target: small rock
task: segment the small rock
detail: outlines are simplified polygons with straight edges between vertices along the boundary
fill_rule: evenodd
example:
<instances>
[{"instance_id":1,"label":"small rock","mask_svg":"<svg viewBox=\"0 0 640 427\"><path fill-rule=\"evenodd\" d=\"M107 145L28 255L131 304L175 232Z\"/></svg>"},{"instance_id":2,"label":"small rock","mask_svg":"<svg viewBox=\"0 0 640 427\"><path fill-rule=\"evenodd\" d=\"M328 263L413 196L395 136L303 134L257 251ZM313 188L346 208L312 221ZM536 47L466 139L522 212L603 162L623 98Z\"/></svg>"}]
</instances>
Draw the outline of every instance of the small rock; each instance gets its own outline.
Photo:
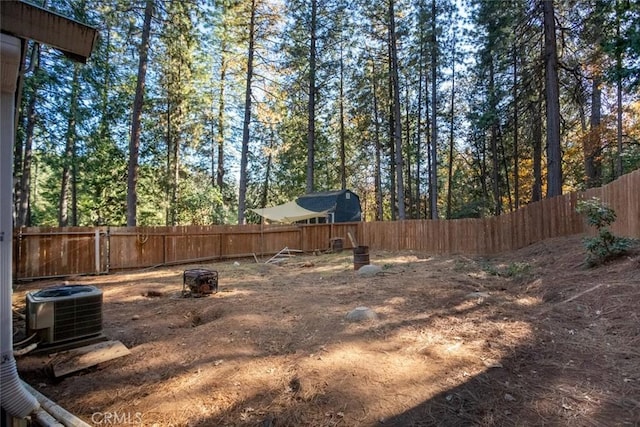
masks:
<instances>
[{"instance_id":1,"label":"small rock","mask_svg":"<svg viewBox=\"0 0 640 427\"><path fill-rule=\"evenodd\" d=\"M468 299L475 298L486 298L490 297L490 294L487 292L473 292L466 295L467 300Z\"/></svg>"},{"instance_id":2,"label":"small rock","mask_svg":"<svg viewBox=\"0 0 640 427\"><path fill-rule=\"evenodd\" d=\"M365 265L361 267L357 270L357 274L360 276L367 277L371 277L376 275L381 272L382 272L382 268L376 265L374 265L368 264L370 265Z\"/></svg>"},{"instance_id":3,"label":"small rock","mask_svg":"<svg viewBox=\"0 0 640 427\"><path fill-rule=\"evenodd\" d=\"M236 261L232 264L235 266L239 266L240 264L240 263Z\"/></svg>"},{"instance_id":4,"label":"small rock","mask_svg":"<svg viewBox=\"0 0 640 427\"><path fill-rule=\"evenodd\" d=\"M359 322L369 320L377 320L378 318L377 314L371 309L367 307L358 307L346 314L346 319L349 321Z\"/></svg>"},{"instance_id":5,"label":"small rock","mask_svg":"<svg viewBox=\"0 0 640 427\"><path fill-rule=\"evenodd\" d=\"M131 319L134 320L138 320L140 319L140 315L136 315L138 314L134 315L133 315Z\"/></svg>"},{"instance_id":6,"label":"small rock","mask_svg":"<svg viewBox=\"0 0 640 427\"><path fill-rule=\"evenodd\" d=\"M503 366L500 362L488 360L484 360L483 362L486 367L489 368L503 368Z\"/></svg>"},{"instance_id":7,"label":"small rock","mask_svg":"<svg viewBox=\"0 0 640 427\"><path fill-rule=\"evenodd\" d=\"M512 402L516 400L515 397L510 394L506 393L504 396L504 399L507 401Z\"/></svg>"}]
</instances>

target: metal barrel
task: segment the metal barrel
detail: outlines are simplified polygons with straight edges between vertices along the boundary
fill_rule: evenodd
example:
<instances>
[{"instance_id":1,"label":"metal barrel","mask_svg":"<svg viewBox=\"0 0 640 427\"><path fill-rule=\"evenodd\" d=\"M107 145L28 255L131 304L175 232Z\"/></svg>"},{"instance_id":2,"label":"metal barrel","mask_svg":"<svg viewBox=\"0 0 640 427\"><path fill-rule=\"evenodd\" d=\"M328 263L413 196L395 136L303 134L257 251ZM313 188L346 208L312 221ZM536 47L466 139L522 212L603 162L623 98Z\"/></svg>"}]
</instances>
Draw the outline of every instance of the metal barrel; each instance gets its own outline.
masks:
<instances>
[{"instance_id":1,"label":"metal barrel","mask_svg":"<svg viewBox=\"0 0 640 427\"><path fill-rule=\"evenodd\" d=\"M357 246L353 248L354 260L354 270L359 270L362 266L370 264L369 251L369 246Z\"/></svg>"}]
</instances>

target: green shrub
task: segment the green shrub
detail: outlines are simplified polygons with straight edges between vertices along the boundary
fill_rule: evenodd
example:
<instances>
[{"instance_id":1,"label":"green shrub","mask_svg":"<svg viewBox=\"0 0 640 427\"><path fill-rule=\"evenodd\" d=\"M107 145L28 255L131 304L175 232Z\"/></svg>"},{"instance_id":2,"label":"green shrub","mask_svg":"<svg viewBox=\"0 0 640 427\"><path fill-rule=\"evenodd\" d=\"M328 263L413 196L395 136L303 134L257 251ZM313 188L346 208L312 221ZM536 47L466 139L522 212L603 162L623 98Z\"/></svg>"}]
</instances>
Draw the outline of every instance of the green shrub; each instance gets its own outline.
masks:
<instances>
[{"instance_id":1,"label":"green shrub","mask_svg":"<svg viewBox=\"0 0 640 427\"><path fill-rule=\"evenodd\" d=\"M583 242L587 251L586 264L591 267L620 256L626 253L630 248L632 243L631 239L616 236L611 233L608 228L616 219L615 211L597 198L579 201L576 210L579 213L585 216L589 225L595 227L597 231L597 236L584 238Z\"/></svg>"}]
</instances>

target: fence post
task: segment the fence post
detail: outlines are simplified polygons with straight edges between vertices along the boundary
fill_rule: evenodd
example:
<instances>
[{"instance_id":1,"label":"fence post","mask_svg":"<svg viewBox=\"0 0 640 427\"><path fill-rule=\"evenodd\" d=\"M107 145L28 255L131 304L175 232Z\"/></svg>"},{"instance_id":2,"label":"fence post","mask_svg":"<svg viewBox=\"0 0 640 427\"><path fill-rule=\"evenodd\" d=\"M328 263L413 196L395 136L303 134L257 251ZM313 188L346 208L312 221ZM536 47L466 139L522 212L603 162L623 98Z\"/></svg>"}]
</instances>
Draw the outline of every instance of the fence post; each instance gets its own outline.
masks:
<instances>
[{"instance_id":1,"label":"fence post","mask_svg":"<svg viewBox=\"0 0 640 427\"><path fill-rule=\"evenodd\" d=\"M95 231L94 237L95 243L94 241L95 258L94 256L95 262L95 270L96 274L99 274L101 269L100 262L100 231L97 227Z\"/></svg>"},{"instance_id":2,"label":"fence post","mask_svg":"<svg viewBox=\"0 0 640 427\"><path fill-rule=\"evenodd\" d=\"M108 274L110 270L110 263L111 265L110 258L111 253L110 251L111 247L110 238L110 227L107 227L106 234L106 273Z\"/></svg>"},{"instance_id":3,"label":"fence post","mask_svg":"<svg viewBox=\"0 0 640 427\"><path fill-rule=\"evenodd\" d=\"M166 265L167 261L167 235L166 230L167 229L163 230L162 239L163 237L163 262L162 260L163 265Z\"/></svg>"}]
</instances>

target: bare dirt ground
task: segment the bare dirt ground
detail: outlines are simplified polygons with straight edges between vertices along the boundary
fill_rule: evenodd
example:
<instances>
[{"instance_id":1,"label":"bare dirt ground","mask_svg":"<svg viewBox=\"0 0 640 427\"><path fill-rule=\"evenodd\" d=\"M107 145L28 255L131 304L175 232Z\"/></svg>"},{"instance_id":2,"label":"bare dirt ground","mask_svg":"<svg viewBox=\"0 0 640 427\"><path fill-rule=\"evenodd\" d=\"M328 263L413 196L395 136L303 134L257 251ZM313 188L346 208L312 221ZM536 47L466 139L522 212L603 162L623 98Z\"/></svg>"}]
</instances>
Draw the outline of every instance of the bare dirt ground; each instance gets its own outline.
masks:
<instances>
[{"instance_id":1,"label":"bare dirt ground","mask_svg":"<svg viewBox=\"0 0 640 427\"><path fill-rule=\"evenodd\" d=\"M45 374L52 359L48 355L20 357L18 363L22 377L50 398L93 425L115 425L103 415L116 413L120 424L152 426L492 426L500 425L599 426L640 425L640 251L595 269L583 268L584 251L579 237L547 240L519 251L495 257L431 256L418 253L371 252L371 262L384 270L374 278L354 274L352 253L296 256L281 266L256 264L254 259L156 269L103 276L74 278L72 282L96 285L104 291L104 332L110 339L122 341L132 354L54 381ZM207 268L219 271L219 293L205 298L179 298L184 269ZM359 323L347 322L344 315L360 305L375 309L380 319ZM25 293L57 282L18 283L14 295L15 306L24 307Z\"/></svg>"}]
</instances>

